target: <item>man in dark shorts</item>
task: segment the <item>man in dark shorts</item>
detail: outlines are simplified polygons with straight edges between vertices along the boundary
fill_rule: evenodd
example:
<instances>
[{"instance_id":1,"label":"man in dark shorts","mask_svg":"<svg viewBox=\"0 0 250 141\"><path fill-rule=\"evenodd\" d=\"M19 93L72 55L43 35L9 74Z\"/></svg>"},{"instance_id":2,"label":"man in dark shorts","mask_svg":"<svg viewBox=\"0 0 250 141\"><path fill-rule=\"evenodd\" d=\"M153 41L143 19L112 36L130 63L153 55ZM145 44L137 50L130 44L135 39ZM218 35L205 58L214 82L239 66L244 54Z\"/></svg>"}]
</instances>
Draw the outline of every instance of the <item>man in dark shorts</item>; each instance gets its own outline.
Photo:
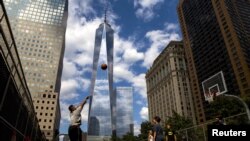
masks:
<instances>
[{"instance_id":1,"label":"man in dark shorts","mask_svg":"<svg viewBox=\"0 0 250 141\"><path fill-rule=\"evenodd\" d=\"M153 125L154 123L153 128L153 133L154 141L164 141L163 130L161 126L160 125L160 121L161 121L160 117L156 116L155 116L153 120Z\"/></svg>"},{"instance_id":2,"label":"man in dark shorts","mask_svg":"<svg viewBox=\"0 0 250 141\"><path fill-rule=\"evenodd\" d=\"M177 139L175 133L172 129L170 124L167 124L166 135L166 141L177 141Z\"/></svg>"}]
</instances>

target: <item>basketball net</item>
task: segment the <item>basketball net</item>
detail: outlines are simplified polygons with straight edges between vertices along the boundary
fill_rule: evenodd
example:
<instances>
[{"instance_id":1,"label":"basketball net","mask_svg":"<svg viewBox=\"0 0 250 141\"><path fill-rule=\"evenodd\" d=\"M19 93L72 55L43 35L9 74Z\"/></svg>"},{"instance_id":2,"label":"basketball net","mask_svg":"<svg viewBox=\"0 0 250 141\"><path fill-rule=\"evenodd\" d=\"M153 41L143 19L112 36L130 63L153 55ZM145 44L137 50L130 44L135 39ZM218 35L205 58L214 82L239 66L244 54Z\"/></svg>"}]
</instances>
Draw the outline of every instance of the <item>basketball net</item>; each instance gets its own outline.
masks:
<instances>
[{"instance_id":1,"label":"basketball net","mask_svg":"<svg viewBox=\"0 0 250 141\"><path fill-rule=\"evenodd\" d=\"M212 92L208 93L204 96L206 96L206 100L210 103L214 101L214 100L217 95L217 93L210 93Z\"/></svg>"}]
</instances>

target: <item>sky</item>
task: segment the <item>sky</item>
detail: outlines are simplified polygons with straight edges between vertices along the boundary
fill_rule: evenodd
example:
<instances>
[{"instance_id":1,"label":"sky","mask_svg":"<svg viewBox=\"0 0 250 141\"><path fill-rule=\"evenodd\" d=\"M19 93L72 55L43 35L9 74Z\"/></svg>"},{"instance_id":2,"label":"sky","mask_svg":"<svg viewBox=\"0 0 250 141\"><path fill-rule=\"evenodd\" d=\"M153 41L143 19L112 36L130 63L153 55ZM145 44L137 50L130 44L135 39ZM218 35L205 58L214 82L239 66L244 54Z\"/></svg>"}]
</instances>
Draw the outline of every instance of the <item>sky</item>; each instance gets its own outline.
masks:
<instances>
[{"instance_id":1,"label":"sky","mask_svg":"<svg viewBox=\"0 0 250 141\"><path fill-rule=\"evenodd\" d=\"M148 104L147 100L145 75L147 71L152 65L154 60L167 45L172 40L181 40L181 35L178 20L176 8L178 0L107 0L107 2L104 0L69 0L68 11L69 9L66 34L66 45L63 64L63 69L61 89L60 100L61 115L60 130L60 134L67 134L69 123L69 115L68 106L71 104L78 104L89 94L89 90L92 68L95 32L98 27L104 20L105 5L107 5L107 20L115 32L114 35L114 83L119 86L133 87L133 108L134 130L135 136L140 133L140 123L148 119ZM81 129L86 132L87 130L88 104L87 102L82 112L82 124Z\"/></svg>"}]
</instances>

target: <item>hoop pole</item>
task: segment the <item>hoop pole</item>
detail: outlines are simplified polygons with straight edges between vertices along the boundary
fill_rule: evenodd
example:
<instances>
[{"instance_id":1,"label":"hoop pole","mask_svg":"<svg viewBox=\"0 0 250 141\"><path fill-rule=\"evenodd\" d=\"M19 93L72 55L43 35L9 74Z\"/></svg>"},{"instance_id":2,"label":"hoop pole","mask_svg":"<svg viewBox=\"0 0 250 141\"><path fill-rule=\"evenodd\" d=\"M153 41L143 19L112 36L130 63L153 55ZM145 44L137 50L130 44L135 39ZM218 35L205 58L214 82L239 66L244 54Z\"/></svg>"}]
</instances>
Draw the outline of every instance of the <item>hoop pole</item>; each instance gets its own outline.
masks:
<instances>
[{"instance_id":1,"label":"hoop pole","mask_svg":"<svg viewBox=\"0 0 250 141\"><path fill-rule=\"evenodd\" d=\"M244 105L248 118L249 122L250 120L250 112L248 106L240 97L234 95L226 94L222 94L225 96L232 97L237 99Z\"/></svg>"}]
</instances>

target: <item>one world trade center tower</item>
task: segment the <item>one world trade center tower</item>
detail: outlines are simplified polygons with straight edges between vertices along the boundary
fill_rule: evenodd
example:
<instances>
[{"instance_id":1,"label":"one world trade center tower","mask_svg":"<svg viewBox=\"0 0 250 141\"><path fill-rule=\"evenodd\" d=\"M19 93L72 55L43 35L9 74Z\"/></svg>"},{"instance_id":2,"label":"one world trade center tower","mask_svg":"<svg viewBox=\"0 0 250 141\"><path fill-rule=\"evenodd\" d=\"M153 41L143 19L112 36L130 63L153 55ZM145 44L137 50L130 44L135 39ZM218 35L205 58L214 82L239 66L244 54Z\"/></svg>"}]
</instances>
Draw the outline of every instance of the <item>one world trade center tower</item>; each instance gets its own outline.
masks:
<instances>
[{"instance_id":1,"label":"one world trade center tower","mask_svg":"<svg viewBox=\"0 0 250 141\"><path fill-rule=\"evenodd\" d=\"M88 128L88 141L92 141L91 137L96 138L92 140L101 139L107 136L109 137L115 134L116 127L115 120L115 109L116 105L115 100L115 94L113 91L113 36L114 32L110 25L105 20L96 30L94 50L93 65L92 75L90 89L90 96L91 94L89 111ZM102 45L102 41L103 42L107 43Z\"/></svg>"}]
</instances>

